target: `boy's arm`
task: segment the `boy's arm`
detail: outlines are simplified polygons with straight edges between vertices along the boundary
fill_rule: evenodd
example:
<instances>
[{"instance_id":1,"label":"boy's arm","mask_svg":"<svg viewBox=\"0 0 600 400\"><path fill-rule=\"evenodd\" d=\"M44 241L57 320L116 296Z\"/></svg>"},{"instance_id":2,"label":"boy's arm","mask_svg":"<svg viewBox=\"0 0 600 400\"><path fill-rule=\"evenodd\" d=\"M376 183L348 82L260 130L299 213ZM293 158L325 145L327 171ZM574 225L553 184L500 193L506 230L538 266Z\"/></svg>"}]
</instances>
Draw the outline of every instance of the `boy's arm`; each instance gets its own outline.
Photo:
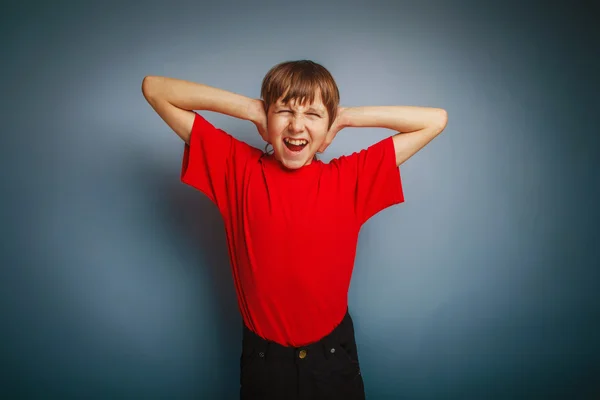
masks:
<instances>
[{"instance_id":1,"label":"boy's arm","mask_svg":"<svg viewBox=\"0 0 600 400\"><path fill-rule=\"evenodd\" d=\"M447 113L444 109L412 106L369 106L365 107L351 107L345 108L339 117L338 130L344 127L378 127L391 129L399 132L393 136L397 166L399 166L424 147L445 129L447 122Z\"/></svg>"},{"instance_id":2,"label":"boy's arm","mask_svg":"<svg viewBox=\"0 0 600 400\"><path fill-rule=\"evenodd\" d=\"M257 99L253 99L234 93L202 84L173 78L157 76L146 76L142 83L142 92L147 101L171 129L189 145L189 142L195 115L193 110L205 110L212 111L253 122L261 130L263 123L264 111L262 101Z\"/></svg>"}]
</instances>

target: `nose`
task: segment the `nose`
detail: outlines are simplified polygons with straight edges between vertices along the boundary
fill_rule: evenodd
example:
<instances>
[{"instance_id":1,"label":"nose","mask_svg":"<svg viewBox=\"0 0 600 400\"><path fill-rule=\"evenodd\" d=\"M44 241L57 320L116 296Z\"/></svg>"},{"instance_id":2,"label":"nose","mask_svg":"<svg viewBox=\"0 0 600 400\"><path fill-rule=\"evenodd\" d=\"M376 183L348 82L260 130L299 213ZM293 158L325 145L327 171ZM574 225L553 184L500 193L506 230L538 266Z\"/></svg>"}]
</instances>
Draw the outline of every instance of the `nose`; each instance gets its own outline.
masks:
<instances>
[{"instance_id":1,"label":"nose","mask_svg":"<svg viewBox=\"0 0 600 400\"><path fill-rule=\"evenodd\" d=\"M290 132L295 133L297 133L302 132L304 125L301 117L295 117L290 120L289 128Z\"/></svg>"}]
</instances>

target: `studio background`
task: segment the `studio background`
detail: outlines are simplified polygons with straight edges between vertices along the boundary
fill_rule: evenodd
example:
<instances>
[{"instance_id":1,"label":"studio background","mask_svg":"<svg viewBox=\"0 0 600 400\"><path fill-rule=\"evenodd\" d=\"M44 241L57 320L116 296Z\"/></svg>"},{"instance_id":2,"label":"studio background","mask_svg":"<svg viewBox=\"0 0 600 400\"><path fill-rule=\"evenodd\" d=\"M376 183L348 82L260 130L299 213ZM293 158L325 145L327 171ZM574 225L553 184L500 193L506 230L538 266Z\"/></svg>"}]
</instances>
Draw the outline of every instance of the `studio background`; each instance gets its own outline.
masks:
<instances>
[{"instance_id":1,"label":"studio background","mask_svg":"<svg viewBox=\"0 0 600 400\"><path fill-rule=\"evenodd\" d=\"M0 15L2 50L0 260L0 390L3 398L118 399L234 399L238 396L241 323L228 261L223 224L210 200L179 181L183 144L142 98L141 84L145 75L165 75L199 82L258 98L262 78L269 68L284 60L311 59L329 68L339 84L343 106L378 105L420 105L446 108L450 123L441 135L401 167L406 202L378 214L362 228L349 298L368 399L600 399L599 199L598 139L598 35L592 2L557 3L411 2L69 2L14 4ZM322 158L326 160L357 151L393 133L384 129L343 129ZM263 146L252 123L202 111L208 121L255 146Z\"/></svg>"}]
</instances>

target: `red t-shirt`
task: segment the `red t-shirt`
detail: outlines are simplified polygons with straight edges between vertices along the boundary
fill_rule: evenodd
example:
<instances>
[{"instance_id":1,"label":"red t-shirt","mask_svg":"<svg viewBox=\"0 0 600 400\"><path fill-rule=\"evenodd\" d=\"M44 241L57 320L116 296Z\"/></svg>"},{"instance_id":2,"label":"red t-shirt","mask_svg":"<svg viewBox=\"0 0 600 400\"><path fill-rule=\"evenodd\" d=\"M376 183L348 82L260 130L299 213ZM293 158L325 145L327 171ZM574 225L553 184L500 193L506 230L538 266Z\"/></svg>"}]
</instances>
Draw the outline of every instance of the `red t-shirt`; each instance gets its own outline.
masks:
<instances>
[{"instance_id":1,"label":"red t-shirt","mask_svg":"<svg viewBox=\"0 0 600 400\"><path fill-rule=\"evenodd\" d=\"M347 312L347 301L360 227L371 217L381 210L404 201L399 169L396 165L393 140L389 137L359 152L337 158L326 164L318 160L297 170L288 170L272 156L237 139L220 129L216 128L200 115L196 114L189 143L184 146L181 181L205 193L216 205L224 221L230 261L240 310L245 325L261 337L289 346L300 346L319 340L333 330Z\"/></svg>"}]
</instances>

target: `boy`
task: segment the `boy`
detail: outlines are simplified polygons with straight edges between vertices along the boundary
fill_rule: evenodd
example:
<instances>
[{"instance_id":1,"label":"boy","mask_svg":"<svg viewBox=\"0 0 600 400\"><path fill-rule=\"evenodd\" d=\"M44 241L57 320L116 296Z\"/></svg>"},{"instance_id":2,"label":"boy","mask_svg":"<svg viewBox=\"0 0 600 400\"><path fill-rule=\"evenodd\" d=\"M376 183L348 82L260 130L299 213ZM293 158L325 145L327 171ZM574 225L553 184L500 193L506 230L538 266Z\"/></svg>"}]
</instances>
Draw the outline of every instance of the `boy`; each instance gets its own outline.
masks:
<instances>
[{"instance_id":1,"label":"boy","mask_svg":"<svg viewBox=\"0 0 600 400\"><path fill-rule=\"evenodd\" d=\"M339 107L339 91L331 74L323 66L308 60L284 62L273 67L263 79L260 99L253 99L202 84L163 77L145 77L142 86L143 94L155 111L184 142L181 180L202 192L216 204L224 220L231 267L244 326L240 362L241 399L365 399L364 387L359 365L352 320L347 310L347 297L360 227L377 212L404 201L399 166L445 129L447 118L445 110L419 107ZM343 127L380 127L393 129L396 134L352 155L339 157L326 164L316 158L316 152L323 152ZM208 110L251 121L274 152L263 152L216 128L193 110Z\"/></svg>"}]
</instances>

